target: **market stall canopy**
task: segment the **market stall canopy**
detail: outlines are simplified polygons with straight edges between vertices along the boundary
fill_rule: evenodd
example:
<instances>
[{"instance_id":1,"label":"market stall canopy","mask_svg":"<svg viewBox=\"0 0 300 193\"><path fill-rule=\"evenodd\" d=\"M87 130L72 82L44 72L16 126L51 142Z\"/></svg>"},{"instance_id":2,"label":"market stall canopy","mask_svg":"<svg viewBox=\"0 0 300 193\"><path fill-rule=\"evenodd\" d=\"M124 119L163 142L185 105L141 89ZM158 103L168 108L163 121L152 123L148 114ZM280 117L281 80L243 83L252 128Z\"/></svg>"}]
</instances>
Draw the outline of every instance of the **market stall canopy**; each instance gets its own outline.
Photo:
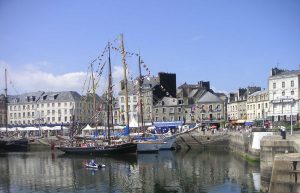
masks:
<instances>
[{"instance_id":1,"label":"market stall canopy","mask_svg":"<svg viewBox=\"0 0 300 193\"><path fill-rule=\"evenodd\" d=\"M129 127L138 127L138 122L133 118L132 118L129 124Z\"/></svg>"},{"instance_id":2,"label":"market stall canopy","mask_svg":"<svg viewBox=\"0 0 300 193\"><path fill-rule=\"evenodd\" d=\"M39 128L37 127L23 127L25 128L21 127L18 127L17 130L20 131L39 131Z\"/></svg>"},{"instance_id":3,"label":"market stall canopy","mask_svg":"<svg viewBox=\"0 0 300 193\"><path fill-rule=\"evenodd\" d=\"M88 124L84 129L81 130L83 131L87 131L93 130L97 129L92 127Z\"/></svg>"},{"instance_id":4,"label":"market stall canopy","mask_svg":"<svg viewBox=\"0 0 300 193\"><path fill-rule=\"evenodd\" d=\"M153 122L153 125L156 127L175 127L173 126L177 127L182 125L182 121L173 121L171 122Z\"/></svg>"},{"instance_id":5,"label":"market stall canopy","mask_svg":"<svg viewBox=\"0 0 300 193\"><path fill-rule=\"evenodd\" d=\"M9 132L14 131L16 131L16 128L14 127L12 128L7 128L8 133ZM0 128L1 133L2 132L6 132L6 128L4 127L2 128Z\"/></svg>"}]
</instances>

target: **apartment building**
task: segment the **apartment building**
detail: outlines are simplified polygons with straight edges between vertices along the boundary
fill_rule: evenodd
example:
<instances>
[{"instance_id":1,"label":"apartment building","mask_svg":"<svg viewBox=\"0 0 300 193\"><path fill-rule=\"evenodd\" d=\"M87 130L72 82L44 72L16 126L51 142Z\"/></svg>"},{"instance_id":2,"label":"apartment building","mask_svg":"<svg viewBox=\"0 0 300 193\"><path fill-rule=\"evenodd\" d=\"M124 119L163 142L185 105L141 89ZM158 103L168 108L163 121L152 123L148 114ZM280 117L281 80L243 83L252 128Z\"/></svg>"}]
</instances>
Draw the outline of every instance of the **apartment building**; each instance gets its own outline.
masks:
<instances>
[{"instance_id":1,"label":"apartment building","mask_svg":"<svg viewBox=\"0 0 300 193\"><path fill-rule=\"evenodd\" d=\"M280 124L286 122L290 122L292 116L292 119L295 123L298 119L299 115L299 98L300 70L284 70L276 68L273 68L270 75L268 79L269 101L270 102L269 115L274 124Z\"/></svg>"},{"instance_id":2,"label":"apartment building","mask_svg":"<svg viewBox=\"0 0 300 193\"><path fill-rule=\"evenodd\" d=\"M267 120L269 113L269 92L265 90L261 91L257 91L249 95L248 94L247 103L247 122L262 121L263 121Z\"/></svg>"},{"instance_id":3,"label":"apartment building","mask_svg":"<svg viewBox=\"0 0 300 193\"><path fill-rule=\"evenodd\" d=\"M8 121L9 125L19 126L30 125L44 124L48 125L61 124L70 124L73 120L74 115L74 121L81 123L85 123L90 122L95 112L92 101L90 96L82 97L77 92L73 91L51 92L47 92L40 91L36 92L32 92L10 97L8 105Z\"/></svg>"}]
</instances>

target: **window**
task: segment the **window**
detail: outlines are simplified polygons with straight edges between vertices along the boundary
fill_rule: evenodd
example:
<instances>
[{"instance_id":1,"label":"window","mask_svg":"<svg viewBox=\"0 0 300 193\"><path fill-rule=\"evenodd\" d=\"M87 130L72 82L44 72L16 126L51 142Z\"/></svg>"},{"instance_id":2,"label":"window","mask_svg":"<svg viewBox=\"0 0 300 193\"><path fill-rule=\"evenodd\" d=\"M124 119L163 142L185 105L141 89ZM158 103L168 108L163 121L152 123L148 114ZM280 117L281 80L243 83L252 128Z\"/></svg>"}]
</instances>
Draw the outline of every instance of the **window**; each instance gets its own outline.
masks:
<instances>
[{"instance_id":1,"label":"window","mask_svg":"<svg viewBox=\"0 0 300 193\"><path fill-rule=\"evenodd\" d=\"M50 103L47 103L47 107L50 107Z\"/></svg>"},{"instance_id":2,"label":"window","mask_svg":"<svg viewBox=\"0 0 300 193\"><path fill-rule=\"evenodd\" d=\"M292 95L294 95L294 91L292 89L291 94Z\"/></svg>"},{"instance_id":3,"label":"window","mask_svg":"<svg viewBox=\"0 0 300 193\"><path fill-rule=\"evenodd\" d=\"M283 96L285 96L285 92L283 90L282 95Z\"/></svg>"},{"instance_id":4,"label":"window","mask_svg":"<svg viewBox=\"0 0 300 193\"><path fill-rule=\"evenodd\" d=\"M178 113L181 113L181 108L178 108Z\"/></svg>"},{"instance_id":5,"label":"window","mask_svg":"<svg viewBox=\"0 0 300 193\"><path fill-rule=\"evenodd\" d=\"M55 115L55 110L52 110L52 115Z\"/></svg>"},{"instance_id":6,"label":"window","mask_svg":"<svg viewBox=\"0 0 300 193\"><path fill-rule=\"evenodd\" d=\"M282 88L285 88L285 82L282 82Z\"/></svg>"},{"instance_id":7,"label":"window","mask_svg":"<svg viewBox=\"0 0 300 193\"><path fill-rule=\"evenodd\" d=\"M52 107L55 107L55 103L52 103Z\"/></svg>"},{"instance_id":8,"label":"window","mask_svg":"<svg viewBox=\"0 0 300 193\"><path fill-rule=\"evenodd\" d=\"M291 87L294 87L294 81L292 79L291 83Z\"/></svg>"},{"instance_id":9,"label":"window","mask_svg":"<svg viewBox=\"0 0 300 193\"><path fill-rule=\"evenodd\" d=\"M174 107L171 107L170 109L170 113L174 113Z\"/></svg>"},{"instance_id":10,"label":"window","mask_svg":"<svg viewBox=\"0 0 300 193\"><path fill-rule=\"evenodd\" d=\"M265 103L265 108L268 108L268 103Z\"/></svg>"},{"instance_id":11,"label":"window","mask_svg":"<svg viewBox=\"0 0 300 193\"><path fill-rule=\"evenodd\" d=\"M137 97L135 96L133 96L133 102L137 102Z\"/></svg>"},{"instance_id":12,"label":"window","mask_svg":"<svg viewBox=\"0 0 300 193\"><path fill-rule=\"evenodd\" d=\"M58 103L58 107L61 107L61 103Z\"/></svg>"},{"instance_id":13,"label":"window","mask_svg":"<svg viewBox=\"0 0 300 193\"><path fill-rule=\"evenodd\" d=\"M273 83L273 89L276 89L276 83Z\"/></svg>"},{"instance_id":14,"label":"window","mask_svg":"<svg viewBox=\"0 0 300 193\"><path fill-rule=\"evenodd\" d=\"M121 101L123 104L124 100L124 97L121 97Z\"/></svg>"},{"instance_id":15,"label":"window","mask_svg":"<svg viewBox=\"0 0 300 193\"><path fill-rule=\"evenodd\" d=\"M155 109L155 113L158 114L158 109Z\"/></svg>"},{"instance_id":16,"label":"window","mask_svg":"<svg viewBox=\"0 0 300 193\"><path fill-rule=\"evenodd\" d=\"M165 112L166 114L166 109L164 108L162 108L164 114Z\"/></svg>"},{"instance_id":17,"label":"window","mask_svg":"<svg viewBox=\"0 0 300 193\"><path fill-rule=\"evenodd\" d=\"M258 104L258 109L260 109L260 104Z\"/></svg>"}]
</instances>

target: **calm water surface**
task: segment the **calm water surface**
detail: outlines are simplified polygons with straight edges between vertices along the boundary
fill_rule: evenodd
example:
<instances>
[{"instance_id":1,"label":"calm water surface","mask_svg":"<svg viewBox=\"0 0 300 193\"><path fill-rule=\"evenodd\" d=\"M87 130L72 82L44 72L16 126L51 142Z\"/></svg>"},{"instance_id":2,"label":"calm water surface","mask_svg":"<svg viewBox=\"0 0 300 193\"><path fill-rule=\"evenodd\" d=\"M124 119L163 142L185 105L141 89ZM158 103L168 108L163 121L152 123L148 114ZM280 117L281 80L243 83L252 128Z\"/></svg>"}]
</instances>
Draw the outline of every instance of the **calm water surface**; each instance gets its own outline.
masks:
<instances>
[{"instance_id":1,"label":"calm water surface","mask_svg":"<svg viewBox=\"0 0 300 193\"><path fill-rule=\"evenodd\" d=\"M158 192L163 192L220 193L259 192L260 184L260 180L259 165L253 165L226 151L219 151L205 150L197 151L193 150L188 152L180 151L162 151L157 154L153 154L123 155L119 157L68 156L63 154L58 151L26 152L20 152L0 153L0 192L93 192ZM89 161L93 159L97 162L105 164L108 167L96 170L87 169L83 166L85 161Z\"/></svg>"}]
</instances>

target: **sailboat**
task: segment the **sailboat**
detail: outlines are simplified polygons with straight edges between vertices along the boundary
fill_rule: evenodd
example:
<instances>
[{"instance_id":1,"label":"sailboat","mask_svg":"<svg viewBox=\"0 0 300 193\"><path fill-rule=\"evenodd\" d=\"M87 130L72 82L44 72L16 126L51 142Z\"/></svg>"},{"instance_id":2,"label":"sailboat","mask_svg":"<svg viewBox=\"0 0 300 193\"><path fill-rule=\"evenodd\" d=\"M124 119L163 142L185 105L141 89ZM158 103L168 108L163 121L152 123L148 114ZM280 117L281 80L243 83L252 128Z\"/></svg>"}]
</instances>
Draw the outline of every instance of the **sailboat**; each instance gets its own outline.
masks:
<instances>
[{"instance_id":1,"label":"sailboat","mask_svg":"<svg viewBox=\"0 0 300 193\"><path fill-rule=\"evenodd\" d=\"M7 151L20 151L27 150L28 146L28 139L24 138L12 138L8 136L8 104L7 85L7 71L5 68L5 113L6 117L5 122L6 132L6 136L0 138L0 149L3 149Z\"/></svg>"},{"instance_id":2,"label":"sailboat","mask_svg":"<svg viewBox=\"0 0 300 193\"><path fill-rule=\"evenodd\" d=\"M108 70L109 76L107 96L107 116L108 138L108 144L104 143L98 144L94 142L87 146L72 147L68 146L62 146L56 147L60 150L66 153L75 154L83 154L98 155L117 154L132 153L136 153L137 148L137 144L136 143L128 142L121 140L117 143L112 144L110 139L110 116L112 116L112 79L111 70L110 49L110 43L108 43L108 48L109 54L108 58L109 64L109 68ZM123 40L123 36L121 35L122 56L125 57L124 50ZM128 124L125 128L129 128ZM125 59L123 59L123 62L125 62ZM126 81L126 75L125 77L125 83ZM125 76L126 74L126 68L125 71ZM111 122L112 125L114 123L112 122ZM123 66L126 67L126 65Z\"/></svg>"}]
</instances>

